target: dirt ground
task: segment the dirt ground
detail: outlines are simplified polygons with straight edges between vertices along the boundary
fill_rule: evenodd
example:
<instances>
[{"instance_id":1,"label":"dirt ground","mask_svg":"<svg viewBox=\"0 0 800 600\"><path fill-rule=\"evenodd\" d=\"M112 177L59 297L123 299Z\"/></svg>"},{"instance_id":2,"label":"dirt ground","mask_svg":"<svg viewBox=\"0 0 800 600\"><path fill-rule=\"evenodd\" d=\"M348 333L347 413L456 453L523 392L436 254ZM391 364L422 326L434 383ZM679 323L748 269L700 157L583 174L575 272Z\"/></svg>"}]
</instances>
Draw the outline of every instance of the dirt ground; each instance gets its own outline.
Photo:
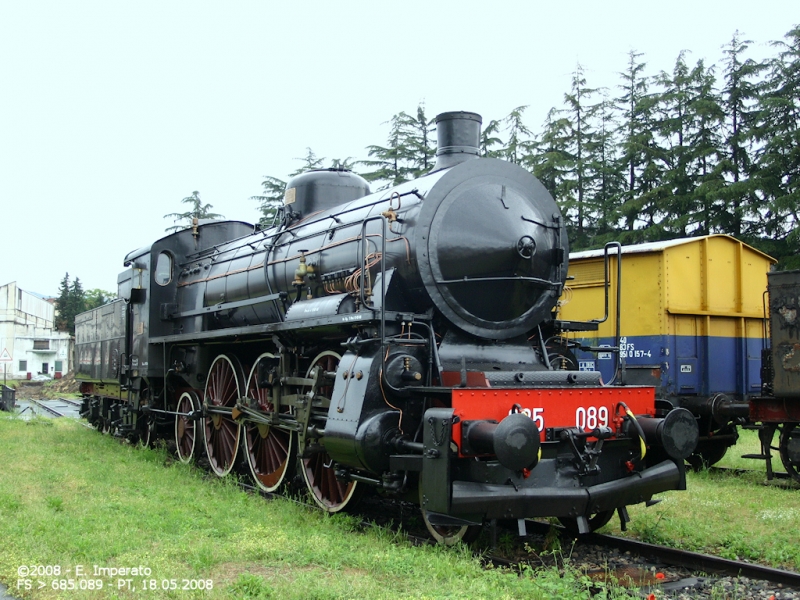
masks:
<instances>
[{"instance_id":1,"label":"dirt ground","mask_svg":"<svg viewBox=\"0 0 800 600\"><path fill-rule=\"evenodd\" d=\"M71 371L60 379L54 379L46 382L20 381L17 386L16 397L17 400L55 398L79 392L79 385L74 376L74 373Z\"/></svg>"}]
</instances>

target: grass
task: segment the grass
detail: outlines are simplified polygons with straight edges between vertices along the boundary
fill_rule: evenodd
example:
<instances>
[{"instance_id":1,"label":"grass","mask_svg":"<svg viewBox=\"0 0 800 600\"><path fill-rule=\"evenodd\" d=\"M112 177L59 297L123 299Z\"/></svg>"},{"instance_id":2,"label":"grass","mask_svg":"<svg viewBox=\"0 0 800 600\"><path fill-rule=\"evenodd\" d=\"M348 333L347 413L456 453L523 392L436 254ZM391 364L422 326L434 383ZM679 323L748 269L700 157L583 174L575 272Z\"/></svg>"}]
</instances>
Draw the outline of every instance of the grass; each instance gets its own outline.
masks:
<instances>
[{"instance_id":1,"label":"grass","mask_svg":"<svg viewBox=\"0 0 800 600\"><path fill-rule=\"evenodd\" d=\"M661 494L662 502L649 508L639 505L628 508L632 521L626 534L650 542L718 555L726 558L747 560L800 572L800 547L797 543L796 525L800 520L800 491L796 484L776 481L767 485L764 461L739 458L743 454L760 452L757 431L742 431L739 442L728 451L720 466L749 469L754 472L738 476L730 473L707 471L688 473L687 491ZM610 533L621 534L618 523L615 518L604 530ZM775 456L773 466L782 471L779 457Z\"/></svg>"},{"instance_id":2,"label":"grass","mask_svg":"<svg viewBox=\"0 0 800 600\"><path fill-rule=\"evenodd\" d=\"M501 570L485 570L468 550L413 546L401 535L377 528L363 528L357 519L342 514L330 517L287 500L265 501L242 491L233 481L210 478L202 471L173 461L164 450L139 450L84 427L76 421L37 418L27 422L4 414L0 419L4 464L0 479L0 577L16 598L140 598L152 579L157 589L145 591L148 598L547 598L625 597L626 591L614 586L605 588L575 570L527 569L520 575ZM763 485L763 474L689 473L689 491L663 493L663 502L651 508L632 506L628 534L649 541L800 570L800 549L796 545L796 524L800 515L800 494L795 486ZM17 588L17 568L23 565L58 565L64 569L144 566L152 570L149 577L132 577L131 588L108 589L118 578L108 578L102 591L25 590ZM730 450L725 462L741 460L735 456L758 450L754 432L743 432L742 442ZM175 586L212 584L212 590L169 590ZM745 466L755 468L764 464L748 460ZM612 520L606 531L620 532Z\"/></svg>"},{"instance_id":3,"label":"grass","mask_svg":"<svg viewBox=\"0 0 800 600\"><path fill-rule=\"evenodd\" d=\"M559 572L553 569L526 569L521 575L502 570L485 570L467 548L413 547L402 535L377 528L363 528L355 518L344 515L329 516L286 500L267 501L246 493L229 480L209 479L202 471L171 460L165 450L140 450L96 433L75 421L38 418L28 421L0 415L0 437L3 441L3 466L0 479L0 579L15 597L27 598L177 598L331 598L609 598L627 595L623 589L592 582L576 571ZM104 589L92 591L55 590L50 587L57 578L39 577L46 587L28 590L18 586L19 566L57 565L76 581L73 570L79 565L89 574L95 565L108 568L145 567L151 571L147 577L104 578ZM133 580L117 589L117 579ZM210 588L182 591L185 585Z\"/></svg>"}]
</instances>

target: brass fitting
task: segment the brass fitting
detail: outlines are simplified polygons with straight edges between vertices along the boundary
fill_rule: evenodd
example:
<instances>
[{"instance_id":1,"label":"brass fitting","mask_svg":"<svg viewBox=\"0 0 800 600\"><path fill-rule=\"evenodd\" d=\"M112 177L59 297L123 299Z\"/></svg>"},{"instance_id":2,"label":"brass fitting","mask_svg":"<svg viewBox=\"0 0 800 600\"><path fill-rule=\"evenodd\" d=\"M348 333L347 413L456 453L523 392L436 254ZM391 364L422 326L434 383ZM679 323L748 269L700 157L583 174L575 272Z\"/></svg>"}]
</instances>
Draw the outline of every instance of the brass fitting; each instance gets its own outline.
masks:
<instances>
[{"instance_id":1,"label":"brass fitting","mask_svg":"<svg viewBox=\"0 0 800 600\"><path fill-rule=\"evenodd\" d=\"M295 277L293 283L294 285L301 286L304 284L304 279L308 272L306 261L305 250L299 250L301 255L299 260L299 264L295 272Z\"/></svg>"}]
</instances>

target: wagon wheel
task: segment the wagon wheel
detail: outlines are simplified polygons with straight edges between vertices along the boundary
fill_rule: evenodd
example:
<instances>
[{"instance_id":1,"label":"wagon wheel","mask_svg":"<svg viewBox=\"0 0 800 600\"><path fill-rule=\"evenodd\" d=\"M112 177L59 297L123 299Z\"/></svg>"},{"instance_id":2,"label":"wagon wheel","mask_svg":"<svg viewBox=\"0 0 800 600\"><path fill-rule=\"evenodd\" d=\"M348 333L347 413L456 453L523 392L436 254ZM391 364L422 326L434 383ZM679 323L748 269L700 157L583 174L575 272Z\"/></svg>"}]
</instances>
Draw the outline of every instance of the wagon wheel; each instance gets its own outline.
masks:
<instances>
[{"instance_id":1,"label":"wagon wheel","mask_svg":"<svg viewBox=\"0 0 800 600\"><path fill-rule=\"evenodd\" d=\"M787 472L795 481L800 482L800 424L796 423L785 423L780 426L781 432L779 446L779 451L782 463Z\"/></svg>"},{"instance_id":2,"label":"wagon wheel","mask_svg":"<svg viewBox=\"0 0 800 600\"><path fill-rule=\"evenodd\" d=\"M245 425L244 449L251 474L258 487L271 493L280 487L293 460L293 432L280 429L274 426L246 420ZM274 360L273 354L266 353L259 356L250 373L247 385L247 396L250 400L250 407L265 413L271 413L274 409L271 399L271 389L261 385L267 382L259 381L258 368L261 363ZM290 410L286 406L285 413Z\"/></svg>"},{"instance_id":3,"label":"wagon wheel","mask_svg":"<svg viewBox=\"0 0 800 600\"><path fill-rule=\"evenodd\" d=\"M343 510L354 498L358 485L354 480L344 484L336 479L333 461L324 449L317 449L302 459L302 471L304 479L314 501L326 512L333 513ZM305 377L310 377L312 370L316 367L321 367L326 373L335 373L340 360L342 356L332 351L325 351L318 355L312 362ZM333 382L320 385L317 390L317 395L330 398L333 390Z\"/></svg>"},{"instance_id":4,"label":"wagon wheel","mask_svg":"<svg viewBox=\"0 0 800 600\"><path fill-rule=\"evenodd\" d=\"M461 542L468 544L475 540L480 534L482 529L482 525L464 525L460 526L456 525L451 526L447 525L435 525L430 522L427 509L421 508L421 513L426 527L430 535L435 539L437 543L447 546L455 545ZM420 486L420 502L421 504L422 489Z\"/></svg>"},{"instance_id":5,"label":"wagon wheel","mask_svg":"<svg viewBox=\"0 0 800 600\"><path fill-rule=\"evenodd\" d=\"M590 531L593 532L599 529L608 523L615 513L614 509L603 511L593 514L587 519ZM577 519L566 517L557 517L566 530L575 535L581 535L578 526Z\"/></svg>"},{"instance_id":6,"label":"wagon wheel","mask_svg":"<svg viewBox=\"0 0 800 600\"><path fill-rule=\"evenodd\" d=\"M696 449L690 456L685 459L687 463L691 466L694 471L699 471L715 464L723 458L727 451L729 445L725 443L711 443L703 445L701 448Z\"/></svg>"},{"instance_id":7,"label":"wagon wheel","mask_svg":"<svg viewBox=\"0 0 800 600\"><path fill-rule=\"evenodd\" d=\"M210 466L216 475L222 477L228 474L234 465L241 436L241 424L232 418L231 413L241 395L242 385L242 368L237 358L221 355L216 357L209 370L204 393L204 406L206 414L204 421L205 445Z\"/></svg>"},{"instance_id":8,"label":"wagon wheel","mask_svg":"<svg viewBox=\"0 0 800 600\"><path fill-rule=\"evenodd\" d=\"M188 463L192 460L195 449L197 433L197 421L189 417L189 415L199 409L200 403L196 393L191 392L184 392L180 397L175 411L181 414L176 415L175 426L175 438L177 455L180 461L184 463Z\"/></svg>"}]
</instances>

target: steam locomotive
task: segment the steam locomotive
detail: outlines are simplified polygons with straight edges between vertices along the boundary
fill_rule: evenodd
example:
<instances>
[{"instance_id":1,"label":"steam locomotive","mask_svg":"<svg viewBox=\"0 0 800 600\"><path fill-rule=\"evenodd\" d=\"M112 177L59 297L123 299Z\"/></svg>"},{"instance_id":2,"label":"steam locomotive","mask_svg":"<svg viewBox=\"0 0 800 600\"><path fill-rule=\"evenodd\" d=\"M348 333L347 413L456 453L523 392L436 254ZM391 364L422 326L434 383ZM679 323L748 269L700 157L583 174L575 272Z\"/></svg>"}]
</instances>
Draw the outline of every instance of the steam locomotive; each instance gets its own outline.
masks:
<instances>
[{"instance_id":1,"label":"steam locomotive","mask_svg":"<svg viewBox=\"0 0 800 600\"><path fill-rule=\"evenodd\" d=\"M695 419L684 409L658 414L652 386L602 386L599 374L563 369L565 351L557 342L564 331L596 328L598 323L555 320L554 310L567 274L569 252L565 224L556 203L537 179L515 164L479 157L480 115L452 111L437 116L437 161L429 175L374 194L365 180L349 170L308 171L289 181L276 225L263 230L239 221L197 222L126 256L116 301L76 317L76 357L85 417L99 429L148 444L153 435L173 437L179 459L187 462L202 456L218 476L226 476L243 457L256 484L270 493L288 485L303 485L322 510L335 513L352 505L363 489L419 502L428 531L440 542L451 543L473 536L485 520L539 517L557 517L579 534L601 527L617 512L624 528L628 505L651 501L653 494L685 487L684 459L693 451L699 435Z\"/></svg>"}]
</instances>

